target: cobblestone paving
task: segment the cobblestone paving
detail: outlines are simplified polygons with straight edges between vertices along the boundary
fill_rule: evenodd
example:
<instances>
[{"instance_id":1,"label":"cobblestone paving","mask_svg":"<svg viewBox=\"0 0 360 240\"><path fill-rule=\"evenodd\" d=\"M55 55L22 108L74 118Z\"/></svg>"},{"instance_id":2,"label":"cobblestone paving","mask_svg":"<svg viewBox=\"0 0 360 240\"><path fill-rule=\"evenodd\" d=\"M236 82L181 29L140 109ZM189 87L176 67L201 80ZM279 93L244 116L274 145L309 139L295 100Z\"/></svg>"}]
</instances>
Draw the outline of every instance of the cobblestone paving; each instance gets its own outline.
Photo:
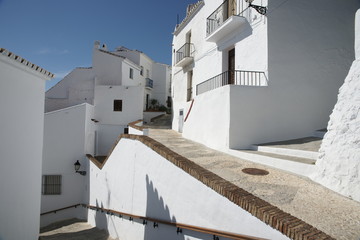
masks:
<instances>
[{"instance_id":1,"label":"cobblestone paving","mask_svg":"<svg viewBox=\"0 0 360 240\"><path fill-rule=\"evenodd\" d=\"M183 138L177 132L167 129L150 129L149 136L168 147L172 150L220 176L225 179L278 207L337 239L350 240L360 240L360 203L344 197L306 178L295 175L263 165L254 163L234 157L229 155L206 147L202 145ZM263 176L258 176L248 175L240 171L244 168L258 168L268 170L270 174Z\"/></svg>"}]
</instances>

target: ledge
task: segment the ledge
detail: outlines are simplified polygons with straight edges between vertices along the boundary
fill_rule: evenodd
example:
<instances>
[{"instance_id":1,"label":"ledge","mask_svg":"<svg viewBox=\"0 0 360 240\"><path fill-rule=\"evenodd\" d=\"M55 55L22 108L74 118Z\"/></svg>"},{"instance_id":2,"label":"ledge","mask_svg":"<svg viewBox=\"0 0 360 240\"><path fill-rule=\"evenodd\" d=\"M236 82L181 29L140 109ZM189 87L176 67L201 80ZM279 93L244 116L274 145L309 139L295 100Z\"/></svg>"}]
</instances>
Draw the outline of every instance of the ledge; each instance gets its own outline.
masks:
<instances>
[{"instance_id":1,"label":"ledge","mask_svg":"<svg viewBox=\"0 0 360 240\"><path fill-rule=\"evenodd\" d=\"M228 35L237 30L241 29L242 25L243 27L247 21L248 20L244 17L240 16L231 16L219 27L217 29L207 36L205 40L208 42L212 42L216 43L220 41L220 40L224 38Z\"/></svg>"},{"instance_id":2,"label":"ledge","mask_svg":"<svg viewBox=\"0 0 360 240\"><path fill-rule=\"evenodd\" d=\"M175 67L183 67L193 62L194 60L194 58L192 57L185 57L177 63L176 62Z\"/></svg>"},{"instance_id":3,"label":"ledge","mask_svg":"<svg viewBox=\"0 0 360 240\"><path fill-rule=\"evenodd\" d=\"M303 221L285 212L265 201L215 174L171 150L162 144L147 136L140 135L122 134L114 145L114 148L122 138L135 140L141 142L166 159L221 195L225 197L257 218L290 238L296 240L319 239L323 239L332 240L333 238ZM99 166L95 163L100 169L105 165L107 159Z\"/></svg>"}]
</instances>

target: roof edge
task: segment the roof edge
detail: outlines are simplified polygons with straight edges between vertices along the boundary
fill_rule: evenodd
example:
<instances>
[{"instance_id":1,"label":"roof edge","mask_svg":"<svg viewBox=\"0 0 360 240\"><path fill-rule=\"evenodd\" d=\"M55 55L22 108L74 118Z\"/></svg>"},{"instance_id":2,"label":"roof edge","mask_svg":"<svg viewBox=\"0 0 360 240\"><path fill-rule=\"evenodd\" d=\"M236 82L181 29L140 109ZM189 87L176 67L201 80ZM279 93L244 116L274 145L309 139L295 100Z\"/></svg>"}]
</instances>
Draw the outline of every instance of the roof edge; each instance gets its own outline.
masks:
<instances>
[{"instance_id":1,"label":"roof edge","mask_svg":"<svg viewBox=\"0 0 360 240\"><path fill-rule=\"evenodd\" d=\"M0 48L0 54L21 64L42 74L46 76L47 77L52 78L55 76L54 74L35 64L34 64L27 60L19 56L8 50L4 48Z\"/></svg>"},{"instance_id":2,"label":"roof edge","mask_svg":"<svg viewBox=\"0 0 360 240\"><path fill-rule=\"evenodd\" d=\"M174 30L173 35L177 35L187 24L198 12L201 8L205 5L204 0L201 0L194 4L190 11L180 24L178 24L175 28L175 32Z\"/></svg>"}]
</instances>

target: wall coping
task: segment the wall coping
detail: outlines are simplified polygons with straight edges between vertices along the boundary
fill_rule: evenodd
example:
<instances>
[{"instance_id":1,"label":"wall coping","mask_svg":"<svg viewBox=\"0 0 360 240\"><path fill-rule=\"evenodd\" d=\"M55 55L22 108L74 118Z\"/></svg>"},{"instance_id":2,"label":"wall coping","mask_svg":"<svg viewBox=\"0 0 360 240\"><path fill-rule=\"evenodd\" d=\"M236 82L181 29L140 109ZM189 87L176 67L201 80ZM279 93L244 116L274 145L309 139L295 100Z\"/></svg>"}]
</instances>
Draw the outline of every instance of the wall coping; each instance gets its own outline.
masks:
<instances>
[{"instance_id":1,"label":"wall coping","mask_svg":"<svg viewBox=\"0 0 360 240\"><path fill-rule=\"evenodd\" d=\"M0 48L0 54L21 64L42 74L46 76L47 77L52 78L55 76L54 74L35 64L34 64L27 60L17 55L6 49L2 48Z\"/></svg>"}]
</instances>

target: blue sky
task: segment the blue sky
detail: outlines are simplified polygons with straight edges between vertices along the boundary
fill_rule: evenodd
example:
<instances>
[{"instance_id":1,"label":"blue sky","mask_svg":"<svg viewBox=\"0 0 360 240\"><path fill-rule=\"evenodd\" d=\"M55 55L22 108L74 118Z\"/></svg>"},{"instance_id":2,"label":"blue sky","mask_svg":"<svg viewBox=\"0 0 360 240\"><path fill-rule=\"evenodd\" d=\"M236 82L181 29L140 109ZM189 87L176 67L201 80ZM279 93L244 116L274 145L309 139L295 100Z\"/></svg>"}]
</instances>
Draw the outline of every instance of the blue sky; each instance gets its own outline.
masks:
<instances>
[{"instance_id":1,"label":"blue sky","mask_svg":"<svg viewBox=\"0 0 360 240\"><path fill-rule=\"evenodd\" d=\"M186 8L188 4L196 2L196 0L98 0L0 0L0 46L9 50L57 75L55 79L47 83L47 89L53 85L73 69L77 67L91 67L91 54L94 41L98 40L102 43L106 43L110 51L119 46L125 46L131 49L139 49L158 62L171 64L171 53L172 33L176 24L178 14L181 21L185 16Z\"/></svg>"}]
</instances>

